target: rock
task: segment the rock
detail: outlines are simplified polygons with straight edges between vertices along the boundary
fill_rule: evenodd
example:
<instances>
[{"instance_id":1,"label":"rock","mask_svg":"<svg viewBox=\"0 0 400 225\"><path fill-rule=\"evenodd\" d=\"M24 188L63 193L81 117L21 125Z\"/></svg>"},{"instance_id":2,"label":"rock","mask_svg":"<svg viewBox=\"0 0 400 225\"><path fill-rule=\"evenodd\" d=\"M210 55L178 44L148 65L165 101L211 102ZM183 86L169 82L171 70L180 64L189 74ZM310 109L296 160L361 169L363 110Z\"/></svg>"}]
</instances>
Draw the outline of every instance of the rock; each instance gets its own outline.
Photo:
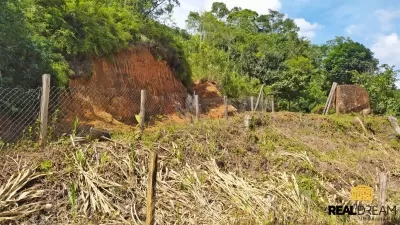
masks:
<instances>
[{"instance_id":1,"label":"rock","mask_svg":"<svg viewBox=\"0 0 400 225\"><path fill-rule=\"evenodd\" d=\"M360 113L361 115L366 116L370 115L371 113L371 109L369 108L365 108L367 109L363 109Z\"/></svg>"},{"instance_id":2,"label":"rock","mask_svg":"<svg viewBox=\"0 0 400 225\"><path fill-rule=\"evenodd\" d=\"M92 127L90 130L90 134L89 139L91 140L95 140L104 141L108 139L111 139L111 135L110 135L109 131L103 129L95 128Z\"/></svg>"},{"instance_id":3,"label":"rock","mask_svg":"<svg viewBox=\"0 0 400 225\"><path fill-rule=\"evenodd\" d=\"M335 103L336 112L339 113L349 113L354 112L358 113L361 112L366 109L365 113L367 113L368 109L370 109L369 96L368 92L363 88L357 85L339 85L336 90Z\"/></svg>"}]
</instances>

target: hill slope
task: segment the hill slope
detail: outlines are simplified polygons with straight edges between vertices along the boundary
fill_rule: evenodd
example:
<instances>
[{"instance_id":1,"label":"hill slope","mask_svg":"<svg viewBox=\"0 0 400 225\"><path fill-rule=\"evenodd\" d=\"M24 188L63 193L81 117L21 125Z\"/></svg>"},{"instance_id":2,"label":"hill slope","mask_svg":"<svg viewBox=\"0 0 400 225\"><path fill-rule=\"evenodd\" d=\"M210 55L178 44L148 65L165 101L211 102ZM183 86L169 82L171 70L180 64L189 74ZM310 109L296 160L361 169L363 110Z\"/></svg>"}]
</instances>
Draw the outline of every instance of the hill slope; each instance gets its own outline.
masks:
<instances>
[{"instance_id":1,"label":"hill slope","mask_svg":"<svg viewBox=\"0 0 400 225\"><path fill-rule=\"evenodd\" d=\"M247 131L243 125L243 114L227 120L205 120L198 123L154 128L142 134L114 134L113 138L120 143L92 143L73 149L67 139L53 144L43 151L25 148L3 151L0 157L0 165L4 165L0 174L0 201L11 195L12 202L20 202L19 207L8 202L0 206L0 221L6 217L17 217L18 223L65 224L111 223L140 224L145 220L145 193L147 181L147 160L148 150L156 150L159 154L159 169L157 187L156 220L158 224L252 224L334 224L341 223L352 224L361 223L361 217L327 216L326 209L328 205L342 205L349 202L351 186L366 185L377 188L377 170L389 172L388 205L396 205L400 203L398 172L400 168L399 142L386 119L382 117L362 118L368 132L367 136L353 116L327 116L286 113L274 114L253 114L253 128ZM34 168L23 176L8 180L12 174L24 174L25 168ZM1 187L11 190L16 189L2 194ZM373 202L377 201L376 189Z\"/></svg>"}]
</instances>

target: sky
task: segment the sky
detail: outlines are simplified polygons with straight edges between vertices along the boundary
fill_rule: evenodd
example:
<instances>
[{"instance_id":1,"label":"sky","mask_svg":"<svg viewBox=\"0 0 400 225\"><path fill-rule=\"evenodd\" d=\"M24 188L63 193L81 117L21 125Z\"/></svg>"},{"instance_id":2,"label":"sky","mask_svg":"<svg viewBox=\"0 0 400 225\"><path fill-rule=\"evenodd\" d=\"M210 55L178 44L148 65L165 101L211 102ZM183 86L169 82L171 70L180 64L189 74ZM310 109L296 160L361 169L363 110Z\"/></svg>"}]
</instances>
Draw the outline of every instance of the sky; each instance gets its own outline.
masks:
<instances>
[{"instance_id":1,"label":"sky","mask_svg":"<svg viewBox=\"0 0 400 225\"><path fill-rule=\"evenodd\" d=\"M300 30L299 34L304 37L310 39L312 43L318 44L322 44L339 36L349 37L354 40L363 44L374 52L376 58L378 58L381 64L385 63L391 65L395 65L397 69L400 69L400 0L219 0L219 2L225 2L229 9L236 6L253 10L261 14L266 14L269 9L277 10L295 21ZM190 11L200 11L210 10L213 0L180 0L181 7L174 9L173 19L176 25L185 29L185 21Z\"/></svg>"}]
</instances>

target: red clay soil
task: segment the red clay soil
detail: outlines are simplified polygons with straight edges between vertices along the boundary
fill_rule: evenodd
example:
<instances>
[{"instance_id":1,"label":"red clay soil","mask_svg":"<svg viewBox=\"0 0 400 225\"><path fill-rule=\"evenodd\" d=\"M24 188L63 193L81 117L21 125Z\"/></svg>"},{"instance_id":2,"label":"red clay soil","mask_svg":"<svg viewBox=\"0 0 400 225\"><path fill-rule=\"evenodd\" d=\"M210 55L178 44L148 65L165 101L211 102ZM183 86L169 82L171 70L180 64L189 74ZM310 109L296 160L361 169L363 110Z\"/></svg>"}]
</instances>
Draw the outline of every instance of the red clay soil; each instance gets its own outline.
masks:
<instances>
[{"instance_id":1,"label":"red clay soil","mask_svg":"<svg viewBox=\"0 0 400 225\"><path fill-rule=\"evenodd\" d=\"M218 87L214 83L207 81L196 81L194 84L194 90L197 95L199 95L200 103L205 111L206 117L217 118L222 118L224 115L225 110L224 105L224 101L223 97L218 89ZM228 113L232 113L237 111L237 109L230 105L228 105Z\"/></svg>"},{"instance_id":2,"label":"red clay soil","mask_svg":"<svg viewBox=\"0 0 400 225\"><path fill-rule=\"evenodd\" d=\"M125 50L115 55L112 63L108 57L102 57L93 59L92 75L88 78L81 78L70 80L69 86L72 91L64 93L60 101L67 102L61 110L64 114L65 121L72 124L75 116L79 117L80 123L88 125L110 129L117 129L126 128L126 125L136 125L135 115L139 113L140 109L140 90L143 89L147 90L146 101L146 116L167 115L164 122L180 123L191 121L187 117L181 118L175 114L174 106L175 100L185 106L185 99L187 95L187 90L180 81L176 78L171 69L165 62L157 60L151 53L149 49L144 47L133 49ZM199 94L203 117L220 118L224 116L223 98L216 85L210 82L195 82L194 87L195 93ZM231 113L237 111L233 106L229 106L227 110Z\"/></svg>"},{"instance_id":3,"label":"red clay soil","mask_svg":"<svg viewBox=\"0 0 400 225\"><path fill-rule=\"evenodd\" d=\"M196 94L199 95L199 104L201 104L202 112L201 117L206 118L220 118L224 117L224 113L225 111L223 98L218 88L214 83L207 81L195 81L193 88ZM156 123L158 126L162 125L182 123L187 123L194 120L194 115L183 115L179 116L176 112L172 114L169 114L164 117L163 120ZM231 105L228 105L228 113L231 114L238 111L237 109Z\"/></svg>"},{"instance_id":4,"label":"red clay soil","mask_svg":"<svg viewBox=\"0 0 400 225\"><path fill-rule=\"evenodd\" d=\"M149 48L142 47L134 49L124 50L115 55L112 63L108 57L102 57L93 59L93 63L92 74L90 78L81 78L70 80L70 89L75 91L67 93L63 96L61 101L72 101L63 110L69 111L67 114L73 117L77 116L83 121L90 121L91 125L111 124L119 125L126 124L132 125L136 123L135 116L140 110L140 89L146 89L146 114L149 116L159 114L166 114L173 113L174 109L173 105L175 101L184 103L187 91L183 85L175 76L169 67L166 62L157 60L151 53Z\"/></svg>"},{"instance_id":5,"label":"red clay soil","mask_svg":"<svg viewBox=\"0 0 400 225\"><path fill-rule=\"evenodd\" d=\"M213 83L208 81L196 81L194 84L194 88L193 88L196 94L200 96L198 97L201 99L222 99L223 101L223 98L221 94L216 85L216 84Z\"/></svg>"}]
</instances>

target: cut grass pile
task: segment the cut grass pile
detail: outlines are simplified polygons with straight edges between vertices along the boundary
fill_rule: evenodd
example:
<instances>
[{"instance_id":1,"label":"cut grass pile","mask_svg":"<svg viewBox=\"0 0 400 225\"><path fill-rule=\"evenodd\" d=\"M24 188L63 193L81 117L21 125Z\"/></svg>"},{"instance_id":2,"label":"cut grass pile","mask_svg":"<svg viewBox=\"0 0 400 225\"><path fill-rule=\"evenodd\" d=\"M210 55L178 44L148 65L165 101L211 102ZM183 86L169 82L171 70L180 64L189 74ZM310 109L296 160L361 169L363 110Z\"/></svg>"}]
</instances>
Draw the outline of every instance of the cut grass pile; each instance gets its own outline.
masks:
<instances>
[{"instance_id":1,"label":"cut grass pile","mask_svg":"<svg viewBox=\"0 0 400 225\"><path fill-rule=\"evenodd\" d=\"M400 164L399 141L385 117L374 117L362 118L367 135L353 115L331 116L307 115L292 113L278 113L276 114L254 114L250 130L244 129L243 114L227 120L206 120L191 124L172 125L154 128L139 136L135 133L114 134L113 139L119 143L103 142L92 142L73 148L67 140L55 143L42 150L19 146L0 153L0 222L22 224L142 224L145 220L145 199L147 179L147 166L149 150L157 151L159 155L159 168L157 176L156 224L365 224L367 218L338 216L328 216L326 210L328 205L341 205L350 203L350 190L352 186L367 185L374 188L374 203L377 203L377 172L384 171L389 174L388 198L387 204L392 206L400 204Z\"/></svg>"}]
</instances>

